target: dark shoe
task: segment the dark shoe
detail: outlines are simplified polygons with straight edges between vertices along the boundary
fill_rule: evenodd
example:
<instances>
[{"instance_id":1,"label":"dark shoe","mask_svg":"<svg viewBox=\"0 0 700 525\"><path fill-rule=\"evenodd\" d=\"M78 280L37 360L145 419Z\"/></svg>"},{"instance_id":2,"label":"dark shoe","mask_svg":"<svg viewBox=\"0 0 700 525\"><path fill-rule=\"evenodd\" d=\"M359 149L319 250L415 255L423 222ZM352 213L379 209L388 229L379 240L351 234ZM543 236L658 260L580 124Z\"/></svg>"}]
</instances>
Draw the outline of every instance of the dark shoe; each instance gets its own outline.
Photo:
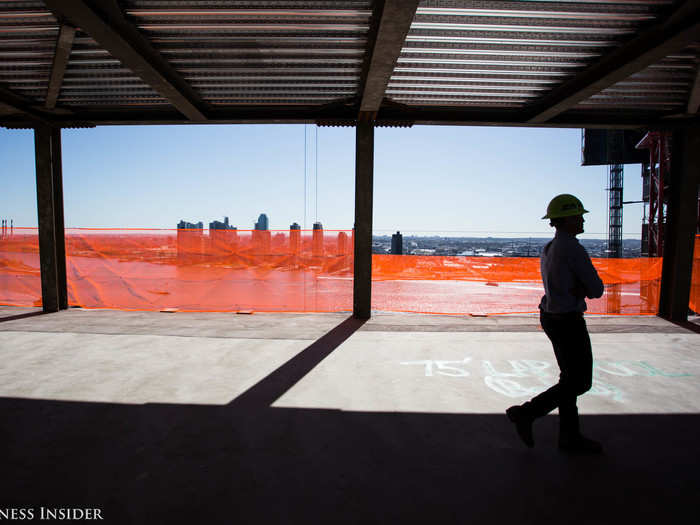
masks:
<instances>
[{"instance_id":1,"label":"dark shoe","mask_svg":"<svg viewBox=\"0 0 700 525\"><path fill-rule=\"evenodd\" d=\"M506 410L506 414L510 421L515 424L517 433L526 446L530 448L534 448L534 441L532 431L533 418L528 413L522 406L517 405L511 407Z\"/></svg>"},{"instance_id":2,"label":"dark shoe","mask_svg":"<svg viewBox=\"0 0 700 525\"><path fill-rule=\"evenodd\" d=\"M559 448L564 451L574 453L602 453L603 449L601 443L585 437L581 435L570 437L560 436L559 441Z\"/></svg>"}]
</instances>

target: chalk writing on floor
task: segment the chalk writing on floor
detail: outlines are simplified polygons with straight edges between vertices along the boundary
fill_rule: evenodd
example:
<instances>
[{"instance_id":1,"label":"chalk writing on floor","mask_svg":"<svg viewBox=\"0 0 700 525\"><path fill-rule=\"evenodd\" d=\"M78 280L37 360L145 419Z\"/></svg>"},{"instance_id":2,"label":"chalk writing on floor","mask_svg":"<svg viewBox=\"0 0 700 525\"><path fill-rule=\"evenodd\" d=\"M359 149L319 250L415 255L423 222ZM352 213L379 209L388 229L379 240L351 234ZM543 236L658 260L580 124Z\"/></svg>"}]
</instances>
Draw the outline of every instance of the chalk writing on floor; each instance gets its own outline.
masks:
<instances>
[{"instance_id":1,"label":"chalk writing on floor","mask_svg":"<svg viewBox=\"0 0 700 525\"><path fill-rule=\"evenodd\" d=\"M531 397L545 390L556 383L559 371L555 364L545 361L523 359L509 360L504 364L495 364L490 360L482 360L479 367L474 364L471 357L466 357L461 360L421 360L400 362L401 365L421 367L425 377L445 376L455 378L463 378L470 377L469 364L481 371L486 386L492 390L510 398ZM585 394L606 397L618 402L625 402L623 389L603 379L618 381L622 378L639 377L653 377L672 378L689 377L694 375L683 372L666 372L645 361L625 361L593 360L593 377L592 388Z\"/></svg>"},{"instance_id":2,"label":"chalk writing on floor","mask_svg":"<svg viewBox=\"0 0 700 525\"><path fill-rule=\"evenodd\" d=\"M425 367L425 377L432 377L435 373L442 375L456 377L466 377L470 375L469 372L456 365L465 364L471 361L470 356L459 361L441 360L424 360L404 362L400 363L403 365L421 365Z\"/></svg>"}]
</instances>

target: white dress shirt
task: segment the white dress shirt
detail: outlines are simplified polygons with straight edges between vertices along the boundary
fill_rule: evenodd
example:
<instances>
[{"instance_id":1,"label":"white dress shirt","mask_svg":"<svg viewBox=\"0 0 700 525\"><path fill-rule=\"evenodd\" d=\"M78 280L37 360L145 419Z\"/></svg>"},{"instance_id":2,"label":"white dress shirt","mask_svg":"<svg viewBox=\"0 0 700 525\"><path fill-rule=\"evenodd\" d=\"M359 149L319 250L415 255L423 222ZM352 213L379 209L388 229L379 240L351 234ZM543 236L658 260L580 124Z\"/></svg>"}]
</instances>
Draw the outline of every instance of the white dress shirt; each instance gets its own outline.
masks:
<instances>
[{"instance_id":1,"label":"white dress shirt","mask_svg":"<svg viewBox=\"0 0 700 525\"><path fill-rule=\"evenodd\" d=\"M586 250L572 234L557 230L554 239L545 246L540 259L540 267L545 293L542 298L539 306L541 310L551 313L584 312L587 308L584 298L576 296L572 293L577 284L584 290L587 298L597 298L602 296L604 289L603 284Z\"/></svg>"}]
</instances>

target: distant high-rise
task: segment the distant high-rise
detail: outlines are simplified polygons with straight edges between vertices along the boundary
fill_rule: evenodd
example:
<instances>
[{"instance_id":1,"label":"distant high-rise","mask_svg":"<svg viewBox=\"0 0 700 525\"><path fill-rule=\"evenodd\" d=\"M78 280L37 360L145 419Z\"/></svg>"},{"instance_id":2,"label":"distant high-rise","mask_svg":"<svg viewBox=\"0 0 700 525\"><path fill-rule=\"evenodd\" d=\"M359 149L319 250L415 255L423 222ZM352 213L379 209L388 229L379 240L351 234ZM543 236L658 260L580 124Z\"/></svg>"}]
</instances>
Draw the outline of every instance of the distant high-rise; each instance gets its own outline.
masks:
<instances>
[{"instance_id":1,"label":"distant high-rise","mask_svg":"<svg viewBox=\"0 0 700 525\"><path fill-rule=\"evenodd\" d=\"M301 244L301 226L295 222L290 225L290 251L294 254L298 254L300 250Z\"/></svg>"},{"instance_id":2,"label":"distant high-rise","mask_svg":"<svg viewBox=\"0 0 700 525\"><path fill-rule=\"evenodd\" d=\"M266 214L262 213L259 217L257 222L255 224L254 229L257 230L268 230L269 228L269 220Z\"/></svg>"},{"instance_id":3,"label":"distant high-rise","mask_svg":"<svg viewBox=\"0 0 700 525\"><path fill-rule=\"evenodd\" d=\"M177 228L180 229L203 229L203 222L201 221L197 223L192 223L182 220L178 223Z\"/></svg>"},{"instance_id":4,"label":"distant high-rise","mask_svg":"<svg viewBox=\"0 0 700 525\"><path fill-rule=\"evenodd\" d=\"M229 219L228 217L224 217L224 222L216 221L210 222L209 225L209 229L212 230L235 230L238 228L229 226Z\"/></svg>"},{"instance_id":5,"label":"distant high-rise","mask_svg":"<svg viewBox=\"0 0 700 525\"><path fill-rule=\"evenodd\" d=\"M177 254L179 262L195 263L200 262L206 250L205 246L203 230L203 222L193 223L182 220L177 224Z\"/></svg>"},{"instance_id":6,"label":"distant high-rise","mask_svg":"<svg viewBox=\"0 0 700 525\"><path fill-rule=\"evenodd\" d=\"M312 256L322 256L324 253L324 234L322 224L321 222L316 222L313 224L312 243Z\"/></svg>"},{"instance_id":7,"label":"distant high-rise","mask_svg":"<svg viewBox=\"0 0 700 525\"><path fill-rule=\"evenodd\" d=\"M341 231L338 235L337 242L337 255L347 255L348 251L348 237L347 233Z\"/></svg>"},{"instance_id":8,"label":"distant high-rise","mask_svg":"<svg viewBox=\"0 0 700 525\"><path fill-rule=\"evenodd\" d=\"M403 255L403 240L402 236L398 230L396 233L392 235L391 246L391 254L398 255Z\"/></svg>"}]
</instances>

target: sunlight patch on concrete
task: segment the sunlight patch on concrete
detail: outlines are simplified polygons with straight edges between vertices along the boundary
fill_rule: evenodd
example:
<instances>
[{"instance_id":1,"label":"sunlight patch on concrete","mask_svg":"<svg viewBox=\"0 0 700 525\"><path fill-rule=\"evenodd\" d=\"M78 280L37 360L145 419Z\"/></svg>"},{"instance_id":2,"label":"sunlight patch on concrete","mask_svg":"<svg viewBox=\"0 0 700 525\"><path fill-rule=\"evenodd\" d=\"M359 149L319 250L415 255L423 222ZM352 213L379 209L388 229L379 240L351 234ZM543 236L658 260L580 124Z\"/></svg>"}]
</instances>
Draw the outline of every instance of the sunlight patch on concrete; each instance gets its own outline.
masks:
<instances>
[{"instance_id":1,"label":"sunlight patch on concrete","mask_svg":"<svg viewBox=\"0 0 700 525\"><path fill-rule=\"evenodd\" d=\"M452 413L499 413L512 404L519 404L557 382L559 372L549 341L543 333L502 333L496 332L454 333L360 332L354 335L275 403L276 407L330 408L357 411ZM581 414L658 413L700 413L700 354L697 350L698 334L644 334L591 334L595 361L593 388L579 400Z\"/></svg>"},{"instance_id":2,"label":"sunlight patch on concrete","mask_svg":"<svg viewBox=\"0 0 700 525\"><path fill-rule=\"evenodd\" d=\"M265 377L306 347L310 342L301 340L276 340L175 337L144 335L111 335L78 333L0 332L0 397L18 397L23 398L137 404L151 402L195 404L226 404Z\"/></svg>"}]
</instances>

